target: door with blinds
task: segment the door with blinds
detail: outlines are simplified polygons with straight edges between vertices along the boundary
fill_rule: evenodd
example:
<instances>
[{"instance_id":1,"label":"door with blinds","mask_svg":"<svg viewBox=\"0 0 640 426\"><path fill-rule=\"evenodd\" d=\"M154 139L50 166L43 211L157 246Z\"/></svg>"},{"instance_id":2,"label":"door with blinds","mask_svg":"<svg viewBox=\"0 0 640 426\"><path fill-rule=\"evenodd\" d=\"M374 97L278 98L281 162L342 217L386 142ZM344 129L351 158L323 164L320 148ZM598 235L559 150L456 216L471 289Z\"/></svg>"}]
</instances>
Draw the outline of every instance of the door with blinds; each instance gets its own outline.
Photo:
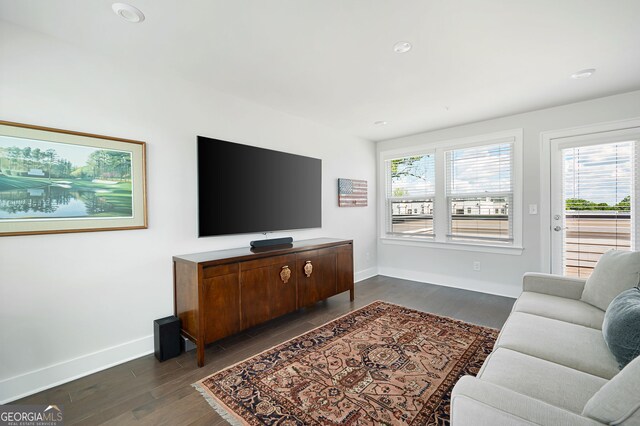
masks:
<instances>
[{"instance_id":1,"label":"door with blinds","mask_svg":"<svg viewBox=\"0 0 640 426\"><path fill-rule=\"evenodd\" d=\"M551 214L552 272L572 277L588 278L601 255L608 250L637 250L638 237L637 216L639 177L637 157L640 150L640 129L636 128L556 139L551 141L551 189L552 197Z\"/></svg>"}]
</instances>

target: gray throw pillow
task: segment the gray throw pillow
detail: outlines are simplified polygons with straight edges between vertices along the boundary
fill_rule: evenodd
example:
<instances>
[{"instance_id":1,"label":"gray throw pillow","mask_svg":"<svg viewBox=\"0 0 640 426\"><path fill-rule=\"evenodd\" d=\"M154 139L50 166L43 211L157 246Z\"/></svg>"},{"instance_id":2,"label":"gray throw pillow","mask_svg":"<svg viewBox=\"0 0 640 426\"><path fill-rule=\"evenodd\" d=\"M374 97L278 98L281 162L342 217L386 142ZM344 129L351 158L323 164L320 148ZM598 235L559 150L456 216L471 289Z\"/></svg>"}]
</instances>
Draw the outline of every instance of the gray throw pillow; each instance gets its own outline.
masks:
<instances>
[{"instance_id":1,"label":"gray throw pillow","mask_svg":"<svg viewBox=\"0 0 640 426\"><path fill-rule=\"evenodd\" d=\"M606 311L602 329L604 339L608 347L618 362L621 369L640 354L640 288L636 287L625 291L613 299Z\"/></svg>"},{"instance_id":2,"label":"gray throw pillow","mask_svg":"<svg viewBox=\"0 0 640 426\"><path fill-rule=\"evenodd\" d=\"M604 253L597 263L591 276L587 279L581 299L583 301L599 308L602 310L606 310L610 303L617 295L626 290L636 286L640 283L640 252L610 250Z\"/></svg>"}]
</instances>

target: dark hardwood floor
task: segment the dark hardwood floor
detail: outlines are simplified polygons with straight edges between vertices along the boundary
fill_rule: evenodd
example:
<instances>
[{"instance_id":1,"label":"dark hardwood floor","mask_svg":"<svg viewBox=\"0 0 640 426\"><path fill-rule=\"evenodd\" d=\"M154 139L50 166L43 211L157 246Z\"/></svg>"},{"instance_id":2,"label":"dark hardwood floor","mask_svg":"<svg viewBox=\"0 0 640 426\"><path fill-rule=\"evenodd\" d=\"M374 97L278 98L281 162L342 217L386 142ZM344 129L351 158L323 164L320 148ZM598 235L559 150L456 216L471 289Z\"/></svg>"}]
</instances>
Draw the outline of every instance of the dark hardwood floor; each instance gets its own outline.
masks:
<instances>
[{"instance_id":1,"label":"dark hardwood floor","mask_svg":"<svg viewBox=\"0 0 640 426\"><path fill-rule=\"evenodd\" d=\"M15 404L63 404L65 425L78 424L94 425L101 424L123 425L130 424L169 425L217 425L226 423L191 385L199 379L323 324L339 316L377 300L382 300L423 311L451 317L476 324L500 328L508 316L515 299L379 276L355 284L355 302L349 302L349 292L335 296L312 307L298 311L210 345L206 348L206 365L197 369L194 350L162 363L158 362L152 354L36 394L15 402Z\"/></svg>"}]
</instances>

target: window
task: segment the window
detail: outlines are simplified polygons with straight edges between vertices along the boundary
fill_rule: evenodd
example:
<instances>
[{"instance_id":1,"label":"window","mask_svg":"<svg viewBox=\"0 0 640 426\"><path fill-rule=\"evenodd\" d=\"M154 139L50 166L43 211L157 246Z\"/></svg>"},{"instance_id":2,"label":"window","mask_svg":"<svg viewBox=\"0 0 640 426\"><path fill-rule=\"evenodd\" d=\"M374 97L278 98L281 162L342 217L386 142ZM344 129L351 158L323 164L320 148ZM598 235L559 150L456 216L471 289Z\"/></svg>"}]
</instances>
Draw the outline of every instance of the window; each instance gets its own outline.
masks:
<instances>
[{"instance_id":1,"label":"window","mask_svg":"<svg viewBox=\"0 0 640 426\"><path fill-rule=\"evenodd\" d=\"M504 248L503 252L511 252L514 247L521 253L521 203L522 129L451 141L445 141L409 149L381 152L381 177L385 193L381 205L382 239L398 243L415 241L427 244L446 244L452 247L464 248L471 245L492 246Z\"/></svg>"},{"instance_id":2,"label":"window","mask_svg":"<svg viewBox=\"0 0 640 426\"><path fill-rule=\"evenodd\" d=\"M490 214L491 210L503 209L508 211L508 206L513 203L512 155L514 143L499 143L501 144L483 145L445 151L446 173L446 187L447 205L451 206L448 220L449 224L449 239L492 240L496 242L511 242L513 238L512 220L509 214L497 216ZM458 215L456 207L461 204L468 205L466 215Z\"/></svg>"},{"instance_id":3,"label":"window","mask_svg":"<svg viewBox=\"0 0 640 426\"><path fill-rule=\"evenodd\" d=\"M390 159L385 162L386 174L388 178L386 188L386 215L387 220L385 233L390 234L407 234L424 237L433 237L434 233L433 222L433 215L424 213L426 211L432 211L435 193L435 166L433 153L428 153L399 158ZM418 215L418 208L422 213Z\"/></svg>"}]
</instances>

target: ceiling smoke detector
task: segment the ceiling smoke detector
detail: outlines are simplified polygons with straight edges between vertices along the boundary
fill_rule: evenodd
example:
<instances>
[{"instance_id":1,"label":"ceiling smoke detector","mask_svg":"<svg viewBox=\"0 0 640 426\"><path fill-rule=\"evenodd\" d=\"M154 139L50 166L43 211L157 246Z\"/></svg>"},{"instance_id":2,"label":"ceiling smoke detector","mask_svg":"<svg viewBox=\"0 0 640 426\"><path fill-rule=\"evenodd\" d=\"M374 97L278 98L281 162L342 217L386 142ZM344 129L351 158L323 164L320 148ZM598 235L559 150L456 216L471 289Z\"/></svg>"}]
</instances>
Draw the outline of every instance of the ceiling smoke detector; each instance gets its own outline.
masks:
<instances>
[{"instance_id":1,"label":"ceiling smoke detector","mask_svg":"<svg viewBox=\"0 0 640 426\"><path fill-rule=\"evenodd\" d=\"M128 4L122 3L113 3L112 6L113 11L120 17L126 21L132 23L140 23L144 21L145 17L143 13L138 9Z\"/></svg>"},{"instance_id":2,"label":"ceiling smoke detector","mask_svg":"<svg viewBox=\"0 0 640 426\"><path fill-rule=\"evenodd\" d=\"M593 69L586 69L578 71L572 74L571 77L573 79L581 79L590 77L594 74L596 70L592 68Z\"/></svg>"},{"instance_id":3,"label":"ceiling smoke detector","mask_svg":"<svg viewBox=\"0 0 640 426\"><path fill-rule=\"evenodd\" d=\"M393 48L394 52L399 53L405 53L412 49L412 44L406 41L401 41L397 43L396 43Z\"/></svg>"}]
</instances>

